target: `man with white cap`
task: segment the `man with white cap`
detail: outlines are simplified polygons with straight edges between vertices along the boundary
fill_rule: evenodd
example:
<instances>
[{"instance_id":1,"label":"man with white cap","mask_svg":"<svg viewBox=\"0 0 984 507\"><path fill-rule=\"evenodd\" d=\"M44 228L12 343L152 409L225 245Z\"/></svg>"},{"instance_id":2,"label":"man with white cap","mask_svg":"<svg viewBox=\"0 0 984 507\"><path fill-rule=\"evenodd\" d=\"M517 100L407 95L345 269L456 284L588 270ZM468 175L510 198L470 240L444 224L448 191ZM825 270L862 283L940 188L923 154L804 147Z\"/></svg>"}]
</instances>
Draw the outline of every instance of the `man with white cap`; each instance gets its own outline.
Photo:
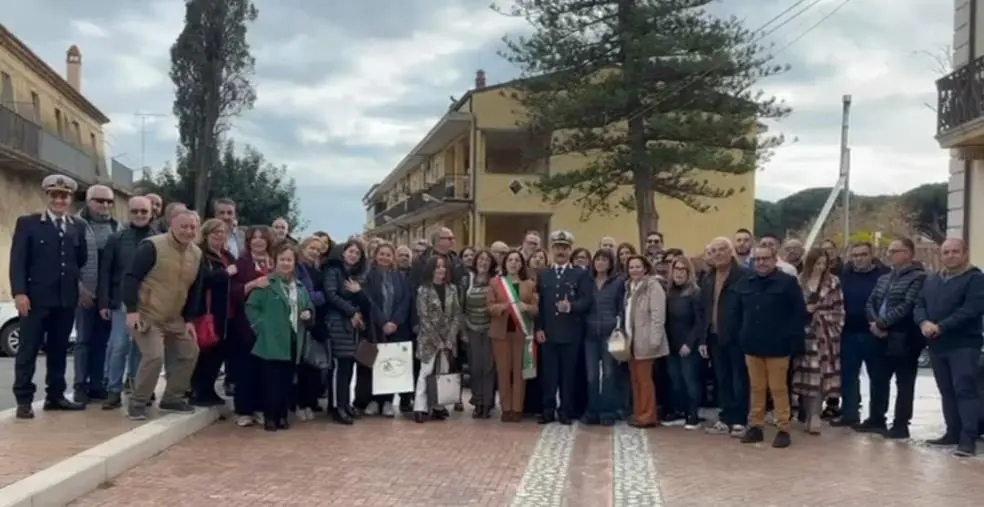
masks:
<instances>
[{"instance_id":1,"label":"man with white cap","mask_svg":"<svg viewBox=\"0 0 984 507\"><path fill-rule=\"evenodd\" d=\"M10 256L10 284L20 318L20 344L15 361L15 376L13 391L17 403L16 418L31 419L35 416L32 408L36 387L33 382L37 357L43 345L46 353L47 387L44 410L81 410L85 407L65 398L66 384L65 376L68 346L80 293L80 272L87 259L86 233L69 214L73 195L78 189L77 183L69 177L55 174L44 178L41 184L48 204L44 212L24 215L18 218L14 231Z\"/></svg>"},{"instance_id":2,"label":"man with white cap","mask_svg":"<svg viewBox=\"0 0 984 507\"><path fill-rule=\"evenodd\" d=\"M584 317L590 306L591 298L591 281L589 271L575 268L570 264L570 253L575 238L570 232L563 230L551 232L549 239L553 263L551 267L542 270L537 278L537 291L539 295L539 312L534 324L536 340L539 344L541 369L539 375L542 398L542 411L538 422L542 425L557 421L568 426L578 414L574 414L576 392L575 387L578 363L585 328ZM558 408L557 398L558 390L560 394L560 403Z\"/></svg>"}]
</instances>

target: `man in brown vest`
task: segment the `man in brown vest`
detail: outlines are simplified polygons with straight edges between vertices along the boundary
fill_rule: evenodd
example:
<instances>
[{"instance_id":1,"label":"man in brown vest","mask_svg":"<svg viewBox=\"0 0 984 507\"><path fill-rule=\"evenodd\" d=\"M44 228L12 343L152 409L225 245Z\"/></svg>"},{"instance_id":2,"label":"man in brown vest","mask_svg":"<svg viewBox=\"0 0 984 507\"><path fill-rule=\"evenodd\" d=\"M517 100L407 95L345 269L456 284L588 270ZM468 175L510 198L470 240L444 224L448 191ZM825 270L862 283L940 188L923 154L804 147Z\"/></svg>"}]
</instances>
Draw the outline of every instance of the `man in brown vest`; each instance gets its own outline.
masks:
<instances>
[{"instance_id":1,"label":"man in brown vest","mask_svg":"<svg viewBox=\"0 0 984 507\"><path fill-rule=\"evenodd\" d=\"M129 418L142 421L147 418L147 405L156 386L165 356L168 367L166 388L158 408L164 411L192 413L193 407L184 399L198 355L197 337L191 321L200 314L202 285L201 266L202 251L194 244L199 223L198 215L184 209L172 216L168 232L143 240L135 251L130 268L124 275L121 290L122 301L126 308L126 322L141 353L141 359L129 405Z\"/></svg>"}]
</instances>

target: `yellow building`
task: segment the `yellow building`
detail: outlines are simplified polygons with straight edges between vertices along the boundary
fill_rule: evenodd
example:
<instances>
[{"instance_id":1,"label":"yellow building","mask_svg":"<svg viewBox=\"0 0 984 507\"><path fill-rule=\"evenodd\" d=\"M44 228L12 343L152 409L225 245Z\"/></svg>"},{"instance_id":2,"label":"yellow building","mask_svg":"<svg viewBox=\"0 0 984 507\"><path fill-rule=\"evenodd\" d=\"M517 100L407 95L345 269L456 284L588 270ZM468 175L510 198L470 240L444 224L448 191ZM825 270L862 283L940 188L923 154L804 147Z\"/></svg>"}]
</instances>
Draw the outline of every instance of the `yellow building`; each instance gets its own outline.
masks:
<instances>
[{"instance_id":1,"label":"yellow building","mask_svg":"<svg viewBox=\"0 0 984 507\"><path fill-rule=\"evenodd\" d=\"M954 5L954 28L952 50L953 71L936 82L938 93L936 138L942 148L950 151L948 197L947 233L949 237L962 238L968 243L971 261L978 266L984 266L984 96L980 93L984 86L984 29L979 21L981 14L978 0L957 0Z\"/></svg>"},{"instance_id":2,"label":"yellow building","mask_svg":"<svg viewBox=\"0 0 984 507\"><path fill-rule=\"evenodd\" d=\"M594 216L582 222L580 209L570 201L551 207L530 191L529 181L545 174L572 170L582 166L584 160L577 156L558 156L532 164L522 162L524 146L532 140L517 124L520 118L516 111L520 106L508 93L509 83L486 87L484 71L477 71L475 87L453 105L424 138L387 177L372 187L363 199L368 211L366 232L399 243L425 238L438 226L448 227L455 232L459 245L487 245L495 240L518 246L527 231L539 231L544 238L551 229L566 229L573 233L579 245L594 249L602 236L609 236L636 244L638 239L635 213L623 212L616 216ZM738 176L714 174L707 175L709 182L723 188L747 188L730 198L708 202L716 209L703 214L693 211L680 202L657 197L656 208L660 214L660 229L669 245L697 253L715 235L731 236L738 227L752 228L754 220L754 173Z\"/></svg>"},{"instance_id":3,"label":"yellow building","mask_svg":"<svg viewBox=\"0 0 984 507\"><path fill-rule=\"evenodd\" d=\"M0 270L5 274L9 260L10 240L16 220L21 214L43 210L45 205L40 184L45 175L56 173L67 175L79 182L80 189L76 199L81 203L86 187L97 183L109 185L116 191L117 201L114 212L118 218L126 218L126 202L132 191L134 171L114 160L107 164L104 152L103 127L110 119L81 94L82 60L78 47L72 46L66 53L65 78L52 69L6 28L0 24ZM0 276L0 302L10 298L7 276Z\"/></svg>"}]
</instances>

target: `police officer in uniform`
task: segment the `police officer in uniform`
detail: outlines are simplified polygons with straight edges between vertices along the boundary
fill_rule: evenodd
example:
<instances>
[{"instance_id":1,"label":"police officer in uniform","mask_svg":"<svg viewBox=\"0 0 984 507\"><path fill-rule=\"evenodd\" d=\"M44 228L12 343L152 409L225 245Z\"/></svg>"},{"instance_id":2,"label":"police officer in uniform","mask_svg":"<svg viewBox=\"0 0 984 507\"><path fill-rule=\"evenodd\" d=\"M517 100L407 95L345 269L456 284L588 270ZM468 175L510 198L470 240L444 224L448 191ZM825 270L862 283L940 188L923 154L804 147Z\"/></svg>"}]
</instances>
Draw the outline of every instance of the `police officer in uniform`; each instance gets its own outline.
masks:
<instances>
[{"instance_id":1,"label":"police officer in uniform","mask_svg":"<svg viewBox=\"0 0 984 507\"><path fill-rule=\"evenodd\" d=\"M538 316L535 322L536 339L540 346L540 367L539 378L542 394L542 413L538 422L543 425L556 421L568 426L576 416L576 386L578 360L583 342L585 325L584 317L590 306L592 298L590 272L573 266L569 261L574 238L570 232L562 230L552 232L549 237L553 266L541 270L537 279L537 291L540 295ZM557 399L558 390L560 395L560 403L558 408Z\"/></svg>"},{"instance_id":2,"label":"police officer in uniform","mask_svg":"<svg viewBox=\"0 0 984 507\"><path fill-rule=\"evenodd\" d=\"M46 354L47 386L44 410L83 410L85 406L69 400L65 397L67 352L79 297L80 270L86 261L87 251L84 231L70 215L72 197L77 189L77 182L63 175L49 175L41 184L47 200L47 207L44 212L24 215L18 218L14 231L10 259L10 284L20 318L20 344L15 361L15 376L13 391L17 404L16 418L31 419L35 416L32 407L36 387L33 381L37 356L44 344Z\"/></svg>"}]
</instances>

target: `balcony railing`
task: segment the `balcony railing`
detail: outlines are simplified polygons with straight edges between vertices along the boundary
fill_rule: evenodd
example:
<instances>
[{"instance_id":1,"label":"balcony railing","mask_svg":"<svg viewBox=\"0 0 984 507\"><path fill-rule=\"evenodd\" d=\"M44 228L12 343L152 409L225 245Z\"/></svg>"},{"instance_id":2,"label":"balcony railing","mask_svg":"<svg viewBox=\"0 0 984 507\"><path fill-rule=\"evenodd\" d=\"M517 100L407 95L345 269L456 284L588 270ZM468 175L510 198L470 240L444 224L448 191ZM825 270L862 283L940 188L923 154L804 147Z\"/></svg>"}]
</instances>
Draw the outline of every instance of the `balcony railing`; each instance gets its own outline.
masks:
<instances>
[{"instance_id":1,"label":"balcony railing","mask_svg":"<svg viewBox=\"0 0 984 507\"><path fill-rule=\"evenodd\" d=\"M41 130L40 141L40 160L64 172L68 175L79 180L84 183L94 183L100 175L98 159L87 154L54 135Z\"/></svg>"},{"instance_id":2,"label":"balcony railing","mask_svg":"<svg viewBox=\"0 0 984 507\"><path fill-rule=\"evenodd\" d=\"M442 202L454 201L453 202L471 201L470 177L466 175L457 175L459 176L441 178L429 187L414 193L407 199L374 215L374 221L376 225L383 225L389 221L386 217L394 220L406 214L415 212L428 207L432 207Z\"/></svg>"},{"instance_id":3,"label":"balcony railing","mask_svg":"<svg viewBox=\"0 0 984 507\"><path fill-rule=\"evenodd\" d=\"M937 116L937 135L942 135L955 128L959 127L984 116L984 55L957 69L936 81L938 95Z\"/></svg>"},{"instance_id":4,"label":"balcony railing","mask_svg":"<svg viewBox=\"0 0 984 507\"><path fill-rule=\"evenodd\" d=\"M111 180L114 185L125 190L131 190L133 186L134 176L133 170L121 163L115 159L111 159Z\"/></svg>"},{"instance_id":5,"label":"balcony railing","mask_svg":"<svg viewBox=\"0 0 984 507\"><path fill-rule=\"evenodd\" d=\"M41 127L18 114L7 106L0 106L0 146L18 152L24 156L35 159L39 158L39 150Z\"/></svg>"},{"instance_id":6,"label":"balcony railing","mask_svg":"<svg viewBox=\"0 0 984 507\"><path fill-rule=\"evenodd\" d=\"M18 153L26 158L36 160L85 184L89 184L106 179L104 162L72 145L54 134L44 131L41 126L5 106L0 106L0 146Z\"/></svg>"}]
</instances>

